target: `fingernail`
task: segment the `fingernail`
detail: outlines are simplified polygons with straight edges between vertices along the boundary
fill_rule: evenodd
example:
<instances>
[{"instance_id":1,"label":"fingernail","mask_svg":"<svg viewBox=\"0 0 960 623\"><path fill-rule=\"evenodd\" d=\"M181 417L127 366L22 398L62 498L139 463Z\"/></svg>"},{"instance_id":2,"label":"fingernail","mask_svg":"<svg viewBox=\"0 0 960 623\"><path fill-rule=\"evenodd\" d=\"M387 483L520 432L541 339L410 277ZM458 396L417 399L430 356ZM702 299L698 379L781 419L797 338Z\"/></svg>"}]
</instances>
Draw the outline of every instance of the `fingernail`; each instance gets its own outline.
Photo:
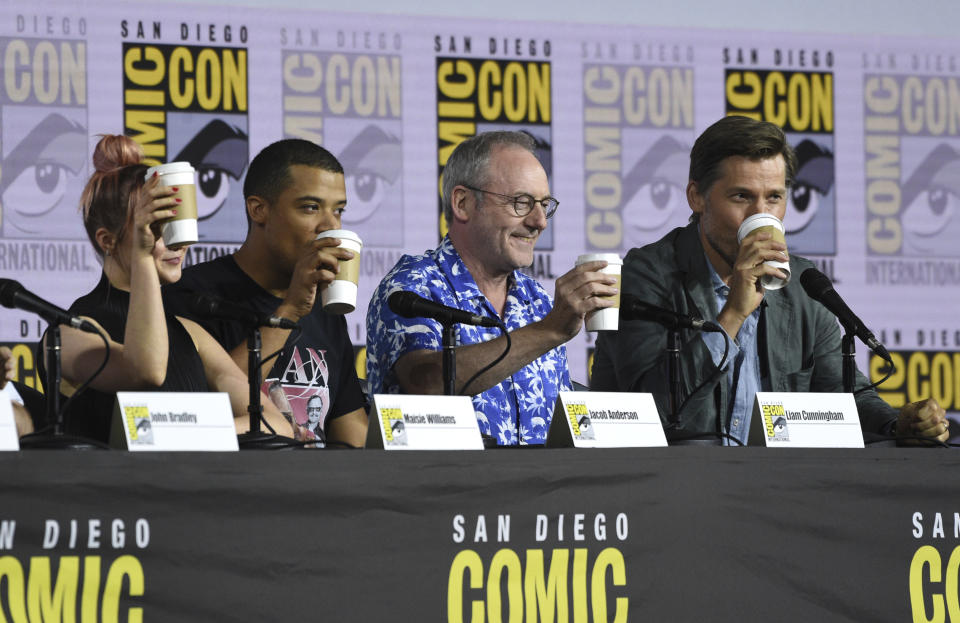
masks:
<instances>
[{"instance_id":1,"label":"fingernail","mask_svg":"<svg viewBox=\"0 0 960 623\"><path fill-rule=\"evenodd\" d=\"M171 190L174 192L176 192L180 189L177 187L171 187Z\"/></svg>"},{"instance_id":2,"label":"fingernail","mask_svg":"<svg viewBox=\"0 0 960 623\"><path fill-rule=\"evenodd\" d=\"M182 199L180 198L175 198L175 201L178 203L182 203Z\"/></svg>"},{"instance_id":3,"label":"fingernail","mask_svg":"<svg viewBox=\"0 0 960 623\"><path fill-rule=\"evenodd\" d=\"M176 215L177 214L177 210L176 209L172 209L172 214Z\"/></svg>"}]
</instances>

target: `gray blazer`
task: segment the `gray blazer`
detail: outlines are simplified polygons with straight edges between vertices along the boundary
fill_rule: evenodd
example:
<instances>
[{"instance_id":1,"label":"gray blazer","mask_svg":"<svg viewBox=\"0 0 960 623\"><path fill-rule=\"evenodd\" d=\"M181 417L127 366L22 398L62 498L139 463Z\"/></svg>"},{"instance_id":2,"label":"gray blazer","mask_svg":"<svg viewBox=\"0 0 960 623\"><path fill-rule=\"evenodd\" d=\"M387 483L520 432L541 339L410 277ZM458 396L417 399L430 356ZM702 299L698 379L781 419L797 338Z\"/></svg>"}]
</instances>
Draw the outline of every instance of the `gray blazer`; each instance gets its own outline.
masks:
<instances>
[{"instance_id":1,"label":"gray blazer","mask_svg":"<svg viewBox=\"0 0 960 623\"><path fill-rule=\"evenodd\" d=\"M814 264L802 257L790 256L792 279L785 288L766 292L761 305L758 341L762 389L771 392L842 392L841 337L837 319L819 303L808 297L799 283L799 275ZM673 230L660 241L629 251L623 265L622 290L644 301L684 314L711 320L717 318L718 311L707 264L695 222ZM665 351L668 331L658 324L644 320L621 321L619 332L600 332L596 345L591 382L592 390L648 392L654 396L662 420L666 425L669 415L669 393ZM698 332L683 330L681 336L681 401L706 380L706 385L689 399L681 414L678 432L701 433L720 432L722 422L728 422L730 398L722 369L718 370ZM864 433L886 433L898 414L872 390L855 395L859 414ZM857 371L856 388L868 385L867 379Z\"/></svg>"}]
</instances>

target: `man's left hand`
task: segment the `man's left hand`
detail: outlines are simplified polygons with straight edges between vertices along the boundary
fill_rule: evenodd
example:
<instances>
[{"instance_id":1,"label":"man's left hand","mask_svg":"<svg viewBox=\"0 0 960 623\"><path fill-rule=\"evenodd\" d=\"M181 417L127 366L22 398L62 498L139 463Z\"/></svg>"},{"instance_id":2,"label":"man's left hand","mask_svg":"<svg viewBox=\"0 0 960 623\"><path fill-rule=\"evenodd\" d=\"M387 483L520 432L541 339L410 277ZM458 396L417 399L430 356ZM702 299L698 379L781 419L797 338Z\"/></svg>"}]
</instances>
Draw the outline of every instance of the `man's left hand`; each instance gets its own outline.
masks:
<instances>
[{"instance_id":1,"label":"man's left hand","mask_svg":"<svg viewBox=\"0 0 960 623\"><path fill-rule=\"evenodd\" d=\"M926 400L914 402L903 406L899 411L896 429L897 436L921 436L930 437L945 442L949 437L949 421L944 410L935 399L930 398Z\"/></svg>"}]
</instances>

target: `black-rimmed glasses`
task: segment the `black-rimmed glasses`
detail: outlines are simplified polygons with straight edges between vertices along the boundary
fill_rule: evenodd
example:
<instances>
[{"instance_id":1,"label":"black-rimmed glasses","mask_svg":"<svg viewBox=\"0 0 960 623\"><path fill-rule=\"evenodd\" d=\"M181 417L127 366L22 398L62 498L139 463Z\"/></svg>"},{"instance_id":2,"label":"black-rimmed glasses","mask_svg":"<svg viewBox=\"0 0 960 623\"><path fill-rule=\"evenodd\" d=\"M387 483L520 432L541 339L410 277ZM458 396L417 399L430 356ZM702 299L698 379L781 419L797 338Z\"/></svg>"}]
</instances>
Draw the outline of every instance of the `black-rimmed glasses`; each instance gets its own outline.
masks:
<instances>
[{"instance_id":1,"label":"black-rimmed glasses","mask_svg":"<svg viewBox=\"0 0 960 623\"><path fill-rule=\"evenodd\" d=\"M466 185L462 185L466 188L473 191L496 196L505 199L511 203L515 212L518 217L525 217L531 212L536 204L539 203L543 209L545 214L545 218L549 219L554 215L559 205L559 201L552 197L546 197L542 199L536 199L528 194L522 194L514 196L502 194L473 187Z\"/></svg>"}]
</instances>

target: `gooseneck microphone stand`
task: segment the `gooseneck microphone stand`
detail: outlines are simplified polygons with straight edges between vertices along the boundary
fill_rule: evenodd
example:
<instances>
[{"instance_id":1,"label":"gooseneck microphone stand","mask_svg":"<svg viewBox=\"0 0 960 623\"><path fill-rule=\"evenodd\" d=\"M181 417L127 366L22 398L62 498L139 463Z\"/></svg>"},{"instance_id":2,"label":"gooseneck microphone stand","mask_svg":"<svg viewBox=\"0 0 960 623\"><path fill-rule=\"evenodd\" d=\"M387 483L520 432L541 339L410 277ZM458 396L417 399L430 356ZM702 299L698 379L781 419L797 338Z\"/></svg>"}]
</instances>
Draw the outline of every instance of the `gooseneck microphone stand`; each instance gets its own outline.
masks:
<instances>
[{"instance_id":1,"label":"gooseneck microphone stand","mask_svg":"<svg viewBox=\"0 0 960 623\"><path fill-rule=\"evenodd\" d=\"M45 392L45 422L53 428L52 433L34 433L23 436L19 441L21 449L60 449L83 450L108 449L106 445L90 439L66 434L63 414L60 410L61 362L61 340L60 325L50 322L46 336L46 344L44 348L46 354L45 361L46 372L44 380Z\"/></svg>"},{"instance_id":2,"label":"gooseneck microphone stand","mask_svg":"<svg viewBox=\"0 0 960 623\"><path fill-rule=\"evenodd\" d=\"M451 396L456 395L456 336L456 323L449 321L442 322L443 329L442 334L442 371L444 395Z\"/></svg>"},{"instance_id":3,"label":"gooseneck microphone stand","mask_svg":"<svg viewBox=\"0 0 960 623\"><path fill-rule=\"evenodd\" d=\"M849 331L844 334L842 338L842 380L844 393L854 393L856 376L855 349L855 331Z\"/></svg>"},{"instance_id":4,"label":"gooseneck microphone stand","mask_svg":"<svg viewBox=\"0 0 960 623\"><path fill-rule=\"evenodd\" d=\"M276 434L264 433L261 428L262 424L263 411L260 388L262 384L261 362L262 337L259 327L253 327L250 331L247 342L248 350L248 367L249 401L248 409L250 428L248 432L238 435L238 442L240 449L279 449L296 447L297 440Z\"/></svg>"},{"instance_id":5,"label":"gooseneck microphone stand","mask_svg":"<svg viewBox=\"0 0 960 623\"><path fill-rule=\"evenodd\" d=\"M680 359L681 339L679 326L676 325L668 329L668 337L666 350L668 361L668 379L670 410L670 427L674 429L678 428L680 423L681 390L680 373Z\"/></svg>"}]
</instances>

